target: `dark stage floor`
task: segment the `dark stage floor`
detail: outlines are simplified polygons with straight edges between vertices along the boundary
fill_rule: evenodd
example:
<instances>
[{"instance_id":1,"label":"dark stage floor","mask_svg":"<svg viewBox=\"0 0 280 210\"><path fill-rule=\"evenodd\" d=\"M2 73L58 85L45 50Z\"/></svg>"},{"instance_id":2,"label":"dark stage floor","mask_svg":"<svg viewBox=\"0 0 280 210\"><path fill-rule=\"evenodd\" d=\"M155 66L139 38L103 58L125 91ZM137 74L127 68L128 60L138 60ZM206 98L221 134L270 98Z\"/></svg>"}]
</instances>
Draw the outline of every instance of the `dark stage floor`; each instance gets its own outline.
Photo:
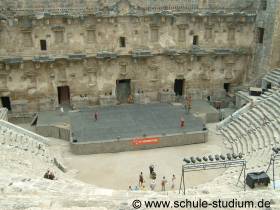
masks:
<instances>
[{"instance_id":1,"label":"dark stage floor","mask_svg":"<svg viewBox=\"0 0 280 210\"><path fill-rule=\"evenodd\" d=\"M172 134L184 132L188 132L201 131L203 127L203 123L200 119L195 117L191 114L186 114L186 111L180 106L175 106L168 104L159 104L139 105L136 104L132 105L127 105L104 107L100 107L89 109L84 109L77 112L67 112L62 115L58 112L44 112L39 114L38 124L60 124L64 122L71 124L73 134L75 139L76 139L80 142L93 141L103 141L120 138L130 138L141 137L145 134L148 136L166 134ZM184 115L185 121L185 127L180 129L180 117ZM99 119L95 122L94 115L96 110L99 114Z\"/></svg>"}]
</instances>

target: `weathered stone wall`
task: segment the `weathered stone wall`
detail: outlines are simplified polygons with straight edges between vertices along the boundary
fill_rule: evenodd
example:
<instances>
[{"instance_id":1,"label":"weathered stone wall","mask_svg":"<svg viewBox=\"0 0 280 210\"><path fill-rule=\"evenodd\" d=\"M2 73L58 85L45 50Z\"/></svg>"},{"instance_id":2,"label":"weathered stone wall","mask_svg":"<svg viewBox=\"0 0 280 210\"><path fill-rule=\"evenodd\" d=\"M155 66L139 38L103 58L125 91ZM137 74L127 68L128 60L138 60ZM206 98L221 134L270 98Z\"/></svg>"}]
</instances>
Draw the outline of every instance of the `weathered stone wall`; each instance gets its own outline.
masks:
<instances>
[{"instance_id":1,"label":"weathered stone wall","mask_svg":"<svg viewBox=\"0 0 280 210\"><path fill-rule=\"evenodd\" d=\"M8 121L8 110L5 108L0 108L0 120Z\"/></svg>"},{"instance_id":2,"label":"weathered stone wall","mask_svg":"<svg viewBox=\"0 0 280 210\"><path fill-rule=\"evenodd\" d=\"M88 9L92 9L96 11L106 6L109 9L114 9L115 11L119 9L119 5L123 3L129 2L131 6L135 7L135 8L139 7L147 11L153 12L157 11L168 10L184 10L188 9L192 10L197 9L235 9L239 11L242 10L248 10L256 8L256 0L128 0L70 0L66 1L60 0L12 0L14 1L6 0L0 0L0 6L6 9L6 8L18 10L27 9L35 9L58 8L63 8L70 11L77 8L82 9L86 8Z\"/></svg>"},{"instance_id":3,"label":"weathered stone wall","mask_svg":"<svg viewBox=\"0 0 280 210\"><path fill-rule=\"evenodd\" d=\"M257 13L256 24L256 28L264 28L264 38L263 43L258 43L258 35L256 29L255 39L256 45L254 55L252 71L250 75L249 80L254 79L259 76L263 76L267 72L273 68L279 66L279 42L279 12L280 2L277 0L272 0L266 1L267 8L263 9L261 5L262 0L258 0L259 8Z\"/></svg>"},{"instance_id":4,"label":"weathered stone wall","mask_svg":"<svg viewBox=\"0 0 280 210\"><path fill-rule=\"evenodd\" d=\"M136 49L141 48L148 48L159 53L166 48L174 48L191 49L193 42L193 36L197 35L200 48L250 48L254 41L254 16L241 14L237 15L233 15L229 14L220 16L216 15L209 16L205 14L197 15L184 14L169 17L158 15L138 17L116 17L100 18L96 17L78 18L62 18L56 17L39 19L23 18L18 18L11 23L5 22L1 24L1 43L0 56L29 56L48 55L65 56L72 53L80 53L95 54L100 51L105 50L122 54L127 54ZM47 43L47 51L45 52L40 49L40 40L44 39ZM126 37L126 48L120 48L119 37ZM61 33L62 38L56 40L57 33Z\"/></svg>"},{"instance_id":5,"label":"weathered stone wall","mask_svg":"<svg viewBox=\"0 0 280 210\"><path fill-rule=\"evenodd\" d=\"M252 63L252 52L254 48L255 16L253 12L241 12L233 13L229 12L213 13L204 11L176 13L171 12L156 14L129 15L132 10L141 11L141 7L135 7L128 1L119 1L109 8L98 1L99 9L103 15L94 14L76 17L68 15L62 16L42 14L20 16L15 14L13 18L0 22L0 40L1 44L0 53L0 96L10 96L13 111L23 112L41 110L51 110L58 106L58 96L57 87L67 85L70 89L71 104L77 107L99 104L116 104L116 80L125 79L131 79L131 90L136 102L142 103L161 100L166 101L174 101L174 79L184 79L183 96L192 95L194 99L203 99L209 96L221 99L225 96L224 83L230 83L232 87L239 85L246 79ZM40 40L46 40L47 50L41 50ZM125 47L120 46L120 37L125 37ZM197 44L193 44L194 35L198 37ZM21 8L27 8L26 2L21 4Z\"/></svg>"},{"instance_id":6,"label":"weathered stone wall","mask_svg":"<svg viewBox=\"0 0 280 210\"><path fill-rule=\"evenodd\" d=\"M278 67L279 69L280 65L280 48L279 50L280 44L280 5L279 2L276 11L276 13L274 25L274 30L272 38L273 39L272 50L271 59L270 68L273 69Z\"/></svg>"},{"instance_id":7,"label":"weathered stone wall","mask_svg":"<svg viewBox=\"0 0 280 210\"><path fill-rule=\"evenodd\" d=\"M68 85L70 88L71 97L73 105L77 104L92 105L98 103L99 97L106 96L115 96L116 82L117 79L131 79L131 83L132 93L136 94L140 91L150 101L157 101L161 91L173 92L174 80L178 78L185 78L185 95L190 95L198 99L205 98L209 95L219 98L222 98L224 94L223 83L228 82L237 85L241 82L247 69L246 68L250 60L250 55L209 56L205 56L201 57L199 62L190 55L179 56L175 58L168 56L161 55L146 59L139 59L135 60L131 58L123 57L114 60L100 61L95 58L87 59L88 63L96 63L93 67L99 66L94 72L89 72L83 61L71 62L69 63L63 60L59 61L52 66L52 64L41 64L39 69L32 69L37 74L35 79L29 78L25 76L26 69L11 69L9 73L11 80L7 79L7 91L1 92L3 95L7 94L11 96L12 104L13 109L21 111L38 110L49 110L58 105L57 96L57 86ZM124 62L126 66L125 72L121 66ZM32 64L30 61L23 65L28 67L28 63Z\"/></svg>"},{"instance_id":8,"label":"weathered stone wall","mask_svg":"<svg viewBox=\"0 0 280 210\"><path fill-rule=\"evenodd\" d=\"M170 147L194 144L204 143L208 141L208 131L203 131L199 132L180 133L171 135L162 136L158 136L154 137L160 139L158 144L140 145L136 145L138 146L133 145L133 141L130 139L110 140L112 141L97 142L75 143L71 143L71 150L74 154L83 155L90 154L111 153L140 150L151 149L166 147Z\"/></svg>"}]
</instances>

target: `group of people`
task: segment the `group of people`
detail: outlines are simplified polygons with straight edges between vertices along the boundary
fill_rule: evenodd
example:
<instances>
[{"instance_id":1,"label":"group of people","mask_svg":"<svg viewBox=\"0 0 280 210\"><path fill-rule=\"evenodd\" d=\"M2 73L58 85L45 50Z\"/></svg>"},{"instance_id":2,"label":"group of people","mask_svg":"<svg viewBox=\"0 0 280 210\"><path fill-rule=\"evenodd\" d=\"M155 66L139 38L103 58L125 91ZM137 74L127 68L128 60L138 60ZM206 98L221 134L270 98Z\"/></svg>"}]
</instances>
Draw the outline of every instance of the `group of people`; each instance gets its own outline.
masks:
<instances>
[{"instance_id":1,"label":"group of people","mask_svg":"<svg viewBox=\"0 0 280 210\"><path fill-rule=\"evenodd\" d=\"M150 177L149 175L150 181L150 182L149 186L151 191L154 191L156 188L156 174L154 170L154 166L152 164L150 167L149 165ZM145 182L146 184L143 173L142 171L139 176L139 183L137 187L136 185L134 189L133 190L131 186L129 186L129 190L131 191L135 190L135 191L139 190L143 190L145 191L146 189ZM163 177L160 184L161 186L161 191L166 191L167 188L166 187L168 183L168 182L165 176L163 176ZM175 185L176 177L173 173L171 180L171 190L175 190Z\"/></svg>"},{"instance_id":2,"label":"group of people","mask_svg":"<svg viewBox=\"0 0 280 210\"><path fill-rule=\"evenodd\" d=\"M46 170L48 171L44 174L44 178L52 180L56 179L55 178L55 176L53 172L49 170Z\"/></svg>"}]
</instances>

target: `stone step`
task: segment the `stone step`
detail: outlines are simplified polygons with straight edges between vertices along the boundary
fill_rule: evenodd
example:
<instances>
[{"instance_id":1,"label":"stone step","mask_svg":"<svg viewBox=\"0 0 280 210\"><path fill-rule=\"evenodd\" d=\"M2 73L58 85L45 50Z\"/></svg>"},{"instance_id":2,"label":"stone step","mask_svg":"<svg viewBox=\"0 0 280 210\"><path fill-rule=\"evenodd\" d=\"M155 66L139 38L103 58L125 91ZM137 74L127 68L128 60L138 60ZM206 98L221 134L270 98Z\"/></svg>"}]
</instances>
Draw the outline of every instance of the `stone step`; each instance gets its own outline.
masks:
<instances>
[{"instance_id":1,"label":"stone step","mask_svg":"<svg viewBox=\"0 0 280 210\"><path fill-rule=\"evenodd\" d=\"M280 73L277 71L272 71L268 74L272 77L276 77L274 78L280 80Z\"/></svg>"},{"instance_id":2,"label":"stone step","mask_svg":"<svg viewBox=\"0 0 280 210\"><path fill-rule=\"evenodd\" d=\"M273 94L276 93L277 90L273 89L268 89L266 92L270 93L271 96Z\"/></svg>"},{"instance_id":3,"label":"stone step","mask_svg":"<svg viewBox=\"0 0 280 210\"><path fill-rule=\"evenodd\" d=\"M249 119L253 127L256 128L256 129L260 127L260 121L255 115L252 111L248 111L250 112L247 112L248 119Z\"/></svg>"},{"instance_id":4,"label":"stone step","mask_svg":"<svg viewBox=\"0 0 280 210\"><path fill-rule=\"evenodd\" d=\"M269 141L271 133L270 132L264 124L266 121L266 119L262 119L264 120L260 120L262 121L261 130L263 134L264 137L263 142L264 145L267 145L267 141ZM257 114L260 119L265 117L262 116L262 113L257 110L259 109L256 109L255 112L256 116Z\"/></svg>"},{"instance_id":5,"label":"stone step","mask_svg":"<svg viewBox=\"0 0 280 210\"><path fill-rule=\"evenodd\" d=\"M271 75L267 75L266 74L265 79L272 83L277 84L278 84L278 80L274 77Z\"/></svg>"},{"instance_id":6,"label":"stone step","mask_svg":"<svg viewBox=\"0 0 280 210\"><path fill-rule=\"evenodd\" d=\"M279 123L275 120L273 121L272 121L271 125L274 129L275 133L274 134L274 143L276 144L280 144L280 138L279 140L280 134L280 130Z\"/></svg>"},{"instance_id":7,"label":"stone step","mask_svg":"<svg viewBox=\"0 0 280 210\"><path fill-rule=\"evenodd\" d=\"M237 149L234 142L233 142L227 132L223 130L221 130L222 135L224 136L228 145L230 145L230 147L233 153L236 153L237 151Z\"/></svg>"},{"instance_id":8,"label":"stone step","mask_svg":"<svg viewBox=\"0 0 280 210\"><path fill-rule=\"evenodd\" d=\"M269 97L269 95L263 94L262 93L260 97L262 97L260 98L264 100Z\"/></svg>"},{"instance_id":9,"label":"stone step","mask_svg":"<svg viewBox=\"0 0 280 210\"><path fill-rule=\"evenodd\" d=\"M239 140L241 144L242 144L244 149L244 153L248 153L250 152L248 146L249 137L248 136L246 130L243 130L241 126L238 126L240 125L236 122L239 120L235 121L232 126L235 128L236 128L236 130L239 134Z\"/></svg>"},{"instance_id":10,"label":"stone step","mask_svg":"<svg viewBox=\"0 0 280 210\"><path fill-rule=\"evenodd\" d=\"M41 158L47 162L51 162L53 158L52 159L51 154L46 147L42 143L35 140L30 137L13 130L9 128L4 128L6 127L2 126L0 128L2 134L5 134L1 136L1 145L6 145L9 147L14 149L14 150L17 154L21 153L20 149L24 152L28 152L32 153L40 158Z\"/></svg>"},{"instance_id":11,"label":"stone step","mask_svg":"<svg viewBox=\"0 0 280 210\"><path fill-rule=\"evenodd\" d=\"M243 153L242 144L241 146L237 138L236 137L235 133L234 132L231 127L228 127L228 132L232 138L232 140L235 145L237 153Z\"/></svg>"},{"instance_id":12,"label":"stone step","mask_svg":"<svg viewBox=\"0 0 280 210\"><path fill-rule=\"evenodd\" d=\"M251 110L250 114L253 114L251 115L255 117L252 119L256 120L257 124L260 126L262 126L263 123L262 122L264 117L263 117L261 112L258 112L260 111L256 108L255 108Z\"/></svg>"},{"instance_id":13,"label":"stone step","mask_svg":"<svg viewBox=\"0 0 280 210\"><path fill-rule=\"evenodd\" d=\"M245 134L246 132L247 138L247 142L246 142L247 144L248 152L251 152L255 150L255 148L258 148L254 145L254 141L251 135L250 136L248 132L249 128L249 125L245 119L244 117L240 118L240 121L235 122L238 124L239 124L240 128L241 126L244 131Z\"/></svg>"},{"instance_id":14,"label":"stone step","mask_svg":"<svg viewBox=\"0 0 280 210\"><path fill-rule=\"evenodd\" d=\"M265 110L263 106L258 106L256 107L261 114L262 112L262 116L266 116L264 117L269 120L273 120L275 118L272 118L270 114L268 114L266 110Z\"/></svg>"},{"instance_id":15,"label":"stone step","mask_svg":"<svg viewBox=\"0 0 280 210\"><path fill-rule=\"evenodd\" d=\"M272 96L273 94L273 92L271 91L267 91L262 94L260 95L262 96L266 99Z\"/></svg>"},{"instance_id":16,"label":"stone step","mask_svg":"<svg viewBox=\"0 0 280 210\"><path fill-rule=\"evenodd\" d=\"M266 112L266 116L267 116L271 119L275 119L276 116L272 113L274 112L271 112L270 108L267 104L263 103L260 103L259 106L263 108L263 110L267 111Z\"/></svg>"},{"instance_id":17,"label":"stone step","mask_svg":"<svg viewBox=\"0 0 280 210\"><path fill-rule=\"evenodd\" d=\"M245 118L249 121L251 126L248 129L248 134L255 137L254 145L257 145L257 149L256 147L257 150L261 148L261 144L257 134L256 133L256 125L253 123L251 117L250 119L250 114L249 116L247 112L244 116L244 118Z\"/></svg>"},{"instance_id":18,"label":"stone step","mask_svg":"<svg viewBox=\"0 0 280 210\"><path fill-rule=\"evenodd\" d=\"M264 127L267 131L269 135L268 143L272 146L275 144L274 141L275 131L272 125L272 122L268 122L270 123L267 123Z\"/></svg>"},{"instance_id":19,"label":"stone step","mask_svg":"<svg viewBox=\"0 0 280 210\"><path fill-rule=\"evenodd\" d=\"M273 96L267 99L267 100L272 102L272 103L276 109L275 112L276 110L279 116L280 114L280 110L279 112L280 105L280 101L275 98L276 97L280 97L278 96Z\"/></svg>"},{"instance_id":20,"label":"stone step","mask_svg":"<svg viewBox=\"0 0 280 210\"><path fill-rule=\"evenodd\" d=\"M266 103L269 105L276 115L277 116L279 116L280 114L279 107L277 103L274 99L270 97L270 98L267 99Z\"/></svg>"},{"instance_id":21,"label":"stone step","mask_svg":"<svg viewBox=\"0 0 280 210\"><path fill-rule=\"evenodd\" d=\"M244 143L242 141L242 137L241 137L239 132L237 130L234 124L232 123L230 127L229 126L229 130L231 130L234 136L235 142L239 145L241 146L239 151L241 151L243 153L247 152L246 151L246 149Z\"/></svg>"}]
</instances>

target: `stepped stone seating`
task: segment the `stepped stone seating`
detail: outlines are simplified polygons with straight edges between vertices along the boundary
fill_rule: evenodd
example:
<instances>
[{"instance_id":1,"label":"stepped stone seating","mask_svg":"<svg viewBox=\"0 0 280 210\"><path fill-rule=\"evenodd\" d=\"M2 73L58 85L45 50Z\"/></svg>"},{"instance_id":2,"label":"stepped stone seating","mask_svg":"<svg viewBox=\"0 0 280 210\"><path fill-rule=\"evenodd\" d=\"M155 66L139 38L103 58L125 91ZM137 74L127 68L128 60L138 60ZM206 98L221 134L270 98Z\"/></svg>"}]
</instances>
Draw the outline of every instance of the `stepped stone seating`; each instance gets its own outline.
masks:
<instances>
[{"instance_id":1,"label":"stepped stone seating","mask_svg":"<svg viewBox=\"0 0 280 210\"><path fill-rule=\"evenodd\" d=\"M145 200L185 200L186 197L175 192L162 193L145 191L133 192L101 189L74 179L70 175L59 170L54 164L54 160L57 156L50 150L47 139L2 120L0 120L0 191L4 196L0 197L0 209L10 210L15 209L43 210L47 209L58 210L103 210L120 209L127 210L132 209L131 202L136 199ZM237 117L219 131L224 137L224 144L234 153L244 153L247 161L246 173L250 172L266 170L272 153L271 146L279 145L280 127L279 129L280 101L280 92L275 92L248 111ZM240 200L258 201L260 197L266 200L273 200L273 209L280 206L280 195L279 190L273 190L271 185L267 188L259 190L255 190L247 189L245 193L241 184L236 185L241 169L239 168L227 168L223 174L218 176L212 181L198 186L185 189L189 200L197 200L197 198L210 201L219 199L230 200L233 198ZM47 169L53 170L58 180L52 180L44 179L43 176ZM276 174L276 179L280 178L279 174ZM267 173L271 176L272 170ZM276 163L278 167L280 163Z\"/></svg>"},{"instance_id":2,"label":"stepped stone seating","mask_svg":"<svg viewBox=\"0 0 280 210\"><path fill-rule=\"evenodd\" d=\"M231 122L224 126L220 130L222 135L224 136L227 148L231 148L235 153L240 153L249 154L266 148L270 148L277 144L279 140L278 138L280 135L280 129L278 124L278 120L280 117L280 94L279 89L274 88L271 95L264 99L258 102L254 107L250 108L247 112L243 113L231 120Z\"/></svg>"},{"instance_id":3,"label":"stepped stone seating","mask_svg":"<svg viewBox=\"0 0 280 210\"><path fill-rule=\"evenodd\" d=\"M48 140L44 137L40 136L36 134L14 125L8 122L1 120L0 121L0 145L7 150L12 150L16 152L17 154L24 153L29 153L30 155L38 157L47 162L54 164L63 168L63 164L61 164L57 157L54 156L50 150L48 146Z\"/></svg>"},{"instance_id":4,"label":"stepped stone seating","mask_svg":"<svg viewBox=\"0 0 280 210\"><path fill-rule=\"evenodd\" d=\"M276 87L272 87L272 89L269 89L262 94L261 94L260 98L261 96L261 99L265 99L272 95L278 91L278 88Z\"/></svg>"},{"instance_id":5,"label":"stepped stone seating","mask_svg":"<svg viewBox=\"0 0 280 210\"><path fill-rule=\"evenodd\" d=\"M7 121L8 119L8 109L4 108L0 108L0 120L3 120Z\"/></svg>"},{"instance_id":6,"label":"stepped stone seating","mask_svg":"<svg viewBox=\"0 0 280 210\"><path fill-rule=\"evenodd\" d=\"M252 107L238 116L236 116L230 120L227 124L219 128L221 133L224 137L224 142L227 148L231 150L234 153L244 153L247 161L247 172L266 171L267 167L268 167L272 152L272 146L279 145L280 129L279 125L280 121L280 93L279 89L280 73L280 68L270 73L263 79L276 85L262 95L257 101L254 107ZM235 184L241 170L229 169L221 176L217 177L217 179L212 181L213 187L218 184L224 184L219 180L221 180L234 188ZM272 170L268 170L269 177L272 177ZM280 163L276 162L278 168ZM278 173L276 178L279 179Z\"/></svg>"},{"instance_id":7,"label":"stepped stone seating","mask_svg":"<svg viewBox=\"0 0 280 210\"><path fill-rule=\"evenodd\" d=\"M271 71L262 79L273 84L277 86L279 86L280 76L280 69L275 69Z\"/></svg>"},{"instance_id":8,"label":"stepped stone seating","mask_svg":"<svg viewBox=\"0 0 280 210\"><path fill-rule=\"evenodd\" d=\"M271 148L276 145L279 145L280 129L279 125L280 113L280 95L279 88L274 87L271 91L252 108L251 108L246 112L241 114L233 119L225 126L220 129L221 134L225 137L225 143L226 147L230 149L234 153L244 153L247 161L247 171L257 171L266 170L270 160L271 154ZM238 175L236 171L229 169L222 177L234 176L236 177ZM280 77L280 70L278 74Z\"/></svg>"},{"instance_id":9,"label":"stepped stone seating","mask_svg":"<svg viewBox=\"0 0 280 210\"><path fill-rule=\"evenodd\" d=\"M163 193L144 191L133 192L102 189L92 185L86 184L74 179L66 173L64 173L54 166L52 161L47 158L48 146L40 141L10 125L0 121L0 178L0 190L5 196L0 199L0 209L4 209L8 210L15 209L44 210L44 209L61 210L68 210L72 209L83 210L103 210L120 209L127 210L132 209L131 202L136 199L145 200L185 200L185 196L176 192L168 192ZM234 198L241 200L258 200L260 196L264 199L269 200L273 197L274 205L280 205L280 195L278 191L271 190L271 185L267 190L244 192L241 184L235 186L241 169L230 168L220 176L208 183L198 186L185 189L189 200L197 200L197 198L209 201L221 199L228 200ZM263 170L266 166L265 164L269 159L271 148L267 148L251 152L248 156L248 171ZM236 153L243 149L250 150L247 146L238 141L233 141L232 139L236 133L233 128L229 127L229 131L224 133L229 137L228 144L231 145ZM48 168L54 171L57 180L50 180L42 178L43 175ZM240 131L244 131L246 127L242 128L242 122L235 124Z\"/></svg>"}]
</instances>

